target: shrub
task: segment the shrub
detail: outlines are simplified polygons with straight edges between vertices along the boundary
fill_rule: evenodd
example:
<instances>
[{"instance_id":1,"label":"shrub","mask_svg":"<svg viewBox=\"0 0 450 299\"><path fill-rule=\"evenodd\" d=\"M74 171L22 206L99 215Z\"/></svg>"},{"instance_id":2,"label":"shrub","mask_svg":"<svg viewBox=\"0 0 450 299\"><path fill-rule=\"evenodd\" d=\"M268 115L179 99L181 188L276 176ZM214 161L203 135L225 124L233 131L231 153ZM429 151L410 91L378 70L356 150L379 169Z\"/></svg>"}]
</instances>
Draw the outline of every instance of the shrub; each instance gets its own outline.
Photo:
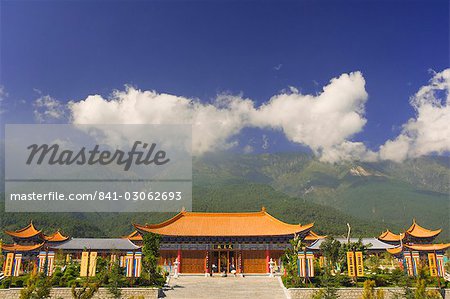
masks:
<instances>
[{"instance_id":1,"label":"shrub","mask_svg":"<svg viewBox=\"0 0 450 299\"><path fill-rule=\"evenodd\" d=\"M20 299L38 299L49 298L52 286L51 276L50 278L43 273L39 273L35 275L32 275L28 280L25 288L22 289L20 295Z\"/></svg>"}]
</instances>

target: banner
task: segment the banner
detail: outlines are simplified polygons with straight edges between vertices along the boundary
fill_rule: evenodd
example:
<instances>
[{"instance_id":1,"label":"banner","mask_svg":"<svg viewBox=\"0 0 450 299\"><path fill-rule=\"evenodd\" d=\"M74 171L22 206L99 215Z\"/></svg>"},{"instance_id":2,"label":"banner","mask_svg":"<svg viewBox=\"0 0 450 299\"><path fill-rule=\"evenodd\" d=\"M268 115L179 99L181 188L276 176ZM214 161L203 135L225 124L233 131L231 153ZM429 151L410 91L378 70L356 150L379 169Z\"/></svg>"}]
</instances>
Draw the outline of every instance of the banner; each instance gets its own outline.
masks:
<instances>
[{"instance_id":1,"label":"banner","mask_svg":"<svg viewBox=\"0 0 450 299\"><path fill-rule=\"evenodd\" d=\"M11 276L12 275L12 271L14 258L14 253L8 253L6 258L5 267L4 276L7 277Z\"/></svg>"},{"instance_id":2,"label":"banner","mask_svg":"<svg viewBox=\"0 0 450 299\"><path fill-rule=\"evenodd\" d=\"M81 260L80 273L80 277L86 277L88 274L88 268L89 256L89 252L83 250Z\"/></svg>"},{"instance_id":3,"label":"banner","mask_svg":"<svg viewBox=\"0 0 450 299\"><path fill-rule=\"evenodd\" d=\"M430 272L430 276L434 277L438 276L438 273L436 261L436 257L434 253L428 253L428 259Z\"/></svg>"},{"instance_id":4,"label":"banner","mask_svg":"<svg viewBox=\"0 0 450 299\"><path fill-rule=\"evenodd\" d=\"M414 269L412 257L410 252L409 251L405 251L404 254L404 262L406 267L407 273L410 276L414 276Z\"/></svg>"},{"instance_id":5,"label":"banner","mask_svg":"<svg viewBox=\"0 0 450 299\"><path fill-rule=\"evenodd\" d=\"M89 266L89 275L90 277L95 276L96 272L97 254L97 252L92 252L90 253Z\"/></svg>"},{"instance_id":6,"label":"banner","mask_svg":"<svg viewBox=\"0 0 450 299\"><path fill-rule=\"evenodd\" d=\"M304 252L300 252L298 255L298 262L297 260L298 268L298 275L301 277L313 277L315 276L314 269L314 256L312 252L306 252L306 256Z\"/></svg>"},{"instance_id":7,"label":"banner","mask_svg":"<svg viewBox=\"0 0 450 299\"><path fill-rule=\"evenodd\" d=\"M14 264L12 272L12 276L19 276L22 262L22 254L15 254L14 260Z\"/></svg>"},{"instance_id":8,"label":"banner","mask_svg":"<svg viewBox=\"0 0 450 299\"><path fill-rule=\"evenodd\" d=\"M319 267L322 268L324 267L325 263L325 258L324 256L320 256L319 259Z\"/></svg>"},{"instance_id":9,"label":"banner","mask_svg":"<svg viewBox=\"0 0 450 299\"><path fill-rule=\"evenodd\" d=\"M364 275L364 268L363 259L363 255L361 251L357 251L356 253L355 251L356 267L356 272L358 277L363 277Z\"/></svg>"},{"instance_id":10,"label":"banner","mask_svg":"<svg viewBox=\"0 0 450 299\"><path fill-rule=\"evenodd\" d=\"M444 277L445 271L444 254L436 254L436 259L438 275L440 277Z\"/></svg>"},{"instance_id":11,"label":"banner","mask_svg":"<svg viewBox=\"0 0 450 299\"><path fill-rule=\"evenodd\" d=\"M126 273L126 277L133 277L133 260L134 260L133 256L133 252L128 252L126 256L125 257L125 263Z\"/></svg>"},{"instance_id":12,"label":"banner","mask_svg":"<svg viewBox=\"0 0 450 299\"><path fill-rule=\"evenodd\" d=\"M142 253L140 252L136 252L134 258L134 277L139 277L141 276L142 258Z\"/></svg>"},{"instance_id":13,"label":"banner","mask_svg":"<svg viewBox=\"0 0 450 299\"><path fill-rule=\"evenodd\" d=\"M46 254L47 255L45 251L41 251L38 256L38 272L43 272L44 270L45 262L46 258Z\"/></svg>"},{"instance_id":14,"label":"banner","mask_svg":"<svg viewBox=\"0 0 450 299\"><path fill-rule=\"evenodd\" d=\"M347 253L347 262L348 272L348 276L353 277L357 276L356 275L355 268L355 257L354 252L350 251L348 252Z\"/></svg>"},{"instance_id":15,"label":"banner","mask_svg":"<svg viewBox=\"0 0 450 299\"><path fill-rule=\"evenodd\" d=\"M50 251L49 253L48 251L47 260L48 261L47 264L48 264L47 271L47 276L52 276L54 267L55 253Z\"/></svg>"},{"instance_id":16,"label":"banner","mask_svg":"<svg viewBox=\"0 0 450 299\"><path fill-rule=\"evenodd\" d=\"M420 264L420 256L418 251L414 251L412 252L413 266L414 276L417 276L418 272L417 271Z\"/></svg>"},{"instance_id":17,"label":"banner","mask_svg":"<svg viewBox=\"0 0 450 299\"><path fill-rule=\"evenodd\" d=\"M119 263L119 265L122 269L125 265L125 256L120 256Z\"/></svg>"}]
</instances>

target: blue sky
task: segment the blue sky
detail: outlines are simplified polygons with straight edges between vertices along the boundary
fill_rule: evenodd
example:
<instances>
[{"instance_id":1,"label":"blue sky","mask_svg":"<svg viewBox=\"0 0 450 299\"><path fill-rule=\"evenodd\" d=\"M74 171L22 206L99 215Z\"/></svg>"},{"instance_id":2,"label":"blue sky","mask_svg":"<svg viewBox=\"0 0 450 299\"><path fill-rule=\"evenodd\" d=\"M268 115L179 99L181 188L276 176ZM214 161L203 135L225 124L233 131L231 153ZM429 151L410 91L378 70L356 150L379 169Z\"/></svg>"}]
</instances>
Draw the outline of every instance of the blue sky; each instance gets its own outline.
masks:
<instances>
[{"instance_id":1,"label":"blue sky","mask_svg":"<svg viewBox=\"0 0 450 299\"><path fill-rule=\"evenodd\" d=\"M368 148L374 149L398 135L402 124L415 115L408 99L432 77L429 70L441 71L449 66L449 2L445 1L428 1L159 1L1 1L1 49L0 82L7 94L3 102L2 123L34 123L33 103L40 95L37 90L60 101L81 100L92 94L107 96L115 89L123 89L124 84L130 84L141 89L197 98L204 102L211 101L219 93L241 94L260 105L290 86L294 86L302 93L317 94L332 78L354 71L362 71L369 97L365 105L366 125L351 139L364 142ZM254 138L261 141L263 133L270 137L273 150L281 151L299 148L281 135L259 129L244 129L237 138L242 141Z\"/></svg>"}]
</instances>

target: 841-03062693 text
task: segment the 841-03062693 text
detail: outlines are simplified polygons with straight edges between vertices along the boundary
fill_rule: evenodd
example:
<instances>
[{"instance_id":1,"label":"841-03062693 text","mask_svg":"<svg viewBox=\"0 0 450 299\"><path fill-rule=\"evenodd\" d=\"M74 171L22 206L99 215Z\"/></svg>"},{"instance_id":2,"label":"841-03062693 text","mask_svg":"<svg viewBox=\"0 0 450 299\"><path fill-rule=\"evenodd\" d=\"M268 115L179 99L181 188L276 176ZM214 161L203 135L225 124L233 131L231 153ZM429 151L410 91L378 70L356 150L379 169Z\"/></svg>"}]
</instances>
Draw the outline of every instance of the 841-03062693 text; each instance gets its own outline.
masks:
<instances>
[{"instance_id":1,"label":"841-03062693 text","mask_svg":"<svg viewBox=\"0 0 450 299\"><path fill-rule=\"evenodd\" d=\"M10 201L97 201L116 201L120 200L133 201L178 201L182 200L182 191L128 191L122 192L112 191L96 191L92 193L73 193L67 194L60 192L51 191L44 193L38 193L34 192L28 193L10 193Z\"/></svg>"}]
</instances>

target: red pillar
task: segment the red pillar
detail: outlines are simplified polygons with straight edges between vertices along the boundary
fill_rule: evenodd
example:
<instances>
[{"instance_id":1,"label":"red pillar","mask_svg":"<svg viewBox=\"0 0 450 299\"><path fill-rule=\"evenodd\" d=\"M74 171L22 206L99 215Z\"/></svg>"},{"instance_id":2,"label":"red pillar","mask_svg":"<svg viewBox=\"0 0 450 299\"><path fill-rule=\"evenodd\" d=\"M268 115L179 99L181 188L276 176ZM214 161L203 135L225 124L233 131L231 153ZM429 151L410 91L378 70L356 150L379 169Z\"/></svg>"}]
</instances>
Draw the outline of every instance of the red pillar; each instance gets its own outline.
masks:
<instances>
[{"instance_id":1,"label":"red pillar","mask_svg":"<svg viewBox=\"0 0 450 299\"><path fill-rule=\"evenodd\" d=\"M205 261L205 273L209 274L209 262L210 264L209 257L209 250L206 250Z\"/></svg>"},{"instance_id":2,"label":"red pillar","mask_svg":"<svg viewBox=\"0 0 450 299\"><path fill-rule=\"evenodd\" d=\"M181 273L182 264L181 263L182 263L181 259L182 257L181 252L181 248L179 248L177 254L178 261L180 264L179 263L178 269L178 273Z\"/></svg>"},{"instance_id":3,"label":"red pillar","mask_svg":"<svg viewBox=\"0 0 450 299\"><path fill-rule=\"evenodd\" d=\"M269 265L270 257L270 253L269 249L266 249L265 253L266 255L266 272L269 273L270 271Z\"/></svg>"}]
</instances>

